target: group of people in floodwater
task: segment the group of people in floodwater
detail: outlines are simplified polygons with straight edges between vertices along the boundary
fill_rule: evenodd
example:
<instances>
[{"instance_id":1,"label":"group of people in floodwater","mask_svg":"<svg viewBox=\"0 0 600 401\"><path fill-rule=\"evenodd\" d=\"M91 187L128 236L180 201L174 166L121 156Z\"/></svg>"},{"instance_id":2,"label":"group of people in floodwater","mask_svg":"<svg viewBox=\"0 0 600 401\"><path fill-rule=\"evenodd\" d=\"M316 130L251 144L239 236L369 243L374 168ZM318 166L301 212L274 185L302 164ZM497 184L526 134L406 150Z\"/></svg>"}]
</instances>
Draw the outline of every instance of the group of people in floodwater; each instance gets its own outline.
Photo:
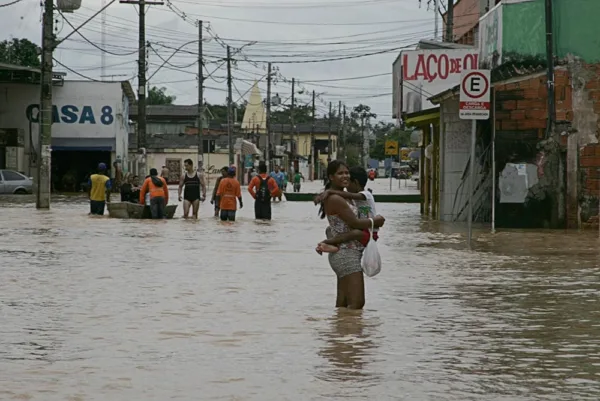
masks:
<instances>
[{"instance_id":1,"label":"group of people in floodwater","mask_svg":"<svg viewBox=\"0 0 600 401\"><path fill-rule=\"evenodd\" d=\"M344 307L352 309L361 309L365 302L364 278L361 260L363 252L369 241L378 241L378 229L384 225L385 218L377 214L374 198L370 190L365 190L369 177L367 171L360 166L349 168L344 162L336 160L329 163L326 172L326 183L324 191L314 199L315 204L320 206L320 218L327 218L328 226L325 232L326 239L318 243L315 251L320 254L327 253L329 263L337 277L337 290L336 307ZM163 177L159 177L157 169L152 169L140 187L139 176L127 176L121 190L121 201L150 204L153 218L162 218L169 198L167 183ZM236 178L236 167L223 167L214 188L210 201L214 206L214 215L219 216L222 221L235 221L238 201L241 209L243 205L240 183ZM253 176L248 186L248 191L254 200L255 219L271 220L271 200L280 198L282 192L277 182L283 179L278 170L268 175L265 162L259 164L258 173ZM203 174L194 168L192 160L188 159L184 161L185 171L181 176L178 192L179 201L184 201L184 217L188 217L190 210L197 219L200 202L206 201L206 184ZM110 179L103 173L107 167L101 162L98 173L90 176L90 206L91 214L104 214L104 206L110 195Z\"/></svg>"}]
</instances>

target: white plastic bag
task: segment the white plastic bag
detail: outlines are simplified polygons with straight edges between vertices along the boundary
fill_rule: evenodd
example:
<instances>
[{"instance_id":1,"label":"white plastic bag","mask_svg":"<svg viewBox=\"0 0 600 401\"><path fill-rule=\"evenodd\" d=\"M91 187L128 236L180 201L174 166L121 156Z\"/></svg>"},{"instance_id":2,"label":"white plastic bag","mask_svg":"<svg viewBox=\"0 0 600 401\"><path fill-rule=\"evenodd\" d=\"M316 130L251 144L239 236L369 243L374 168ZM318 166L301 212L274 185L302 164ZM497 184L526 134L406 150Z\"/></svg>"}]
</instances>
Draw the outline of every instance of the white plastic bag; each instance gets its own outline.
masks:
<instances>
[{"instance_id":1,"label":"white plastic bag","mask_svg":"<svg viewBox=\"0 0 600 401\"><path fill-rule=\"evenodd\" d=\"M381 258L375 240L373 240L372 235L373 235L374 223L373 219L370 219L372 226L370 232L371 237L364 250L361 261L361 266L364 273L366 275L369 277L373 277L377 275L381 270Z\"/></svg>"}]
</instances>

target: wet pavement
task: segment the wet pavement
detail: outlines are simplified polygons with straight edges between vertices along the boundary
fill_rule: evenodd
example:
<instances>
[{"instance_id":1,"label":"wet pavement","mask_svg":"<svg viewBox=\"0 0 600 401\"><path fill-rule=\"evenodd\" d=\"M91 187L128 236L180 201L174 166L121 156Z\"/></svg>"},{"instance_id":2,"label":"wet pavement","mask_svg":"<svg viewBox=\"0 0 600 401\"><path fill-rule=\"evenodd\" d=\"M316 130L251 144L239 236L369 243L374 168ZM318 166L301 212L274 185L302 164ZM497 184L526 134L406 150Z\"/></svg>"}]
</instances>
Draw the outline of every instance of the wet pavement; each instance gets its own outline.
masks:
<instances>
[{"instance_id":1,"label":"wet pavement","mask_svg":"<svg viewBox=\"0 0 600 401\"><path fill-rule=\"evenodd\" d=\"M324 234L325 224L311 203L282 202L273 206L274 222L259 224L252 220L252 204L246 195L246 205L233 225L214 221L208 201L202 207L200 221L139 221L88 217L86 200L80 197L54 197L52 211L37 211L28 197L0 198L0 400L138 400L153 401L176 400L437 400L445 401L600 400L600 269L597 232L505 231L492 235L482 228L476 231L475 252L466 251L463 227L425 221L419 215L419 204L378 204L379 210L387 219L378 244L385 264L379 277L366 279L367 303L364 312L335 311L335 278L325 259L312 251Z\"/></svg>"}]
</instances>

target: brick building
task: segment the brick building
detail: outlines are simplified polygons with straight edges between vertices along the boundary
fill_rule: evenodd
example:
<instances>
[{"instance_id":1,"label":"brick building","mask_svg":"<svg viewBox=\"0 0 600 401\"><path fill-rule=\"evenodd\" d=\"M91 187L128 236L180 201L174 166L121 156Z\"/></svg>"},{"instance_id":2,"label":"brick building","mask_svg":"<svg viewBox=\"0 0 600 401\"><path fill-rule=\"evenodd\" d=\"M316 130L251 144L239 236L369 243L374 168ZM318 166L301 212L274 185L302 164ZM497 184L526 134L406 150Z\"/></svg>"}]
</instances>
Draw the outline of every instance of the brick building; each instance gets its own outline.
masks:
<instances>
[{"instance_id":1,"label":"brick building","mask_svg":"<svg viewBox=\"0 0 600 401\"><path fill-rule=\"evenodd\" d=\"M475 171L476 175L474 206L476 221L490 221L493 183L496 183L496 221L498 226L521 227L566 227L573 228L597 226L600 192L600 61L600 28L592 16L600 13L600 2L581 0L576 8L567 0L554 0L554 92L555 118L552 125L548 125L548 93L544 23L544 2L540 0L504 0L479 20L479 54L482 68L491 68L494 106L491 120L477 123ZM465 220L467 178L470 165L470 123L457 119L459 88L455 87L429 99L442 107L440 126L442 130L440 150L441 177L440 192L440 217L445 220ZM494 146L496 176L492 174L492 142ZM521 185L514 177L520 177Z\"/></svg>"}]
</instances>

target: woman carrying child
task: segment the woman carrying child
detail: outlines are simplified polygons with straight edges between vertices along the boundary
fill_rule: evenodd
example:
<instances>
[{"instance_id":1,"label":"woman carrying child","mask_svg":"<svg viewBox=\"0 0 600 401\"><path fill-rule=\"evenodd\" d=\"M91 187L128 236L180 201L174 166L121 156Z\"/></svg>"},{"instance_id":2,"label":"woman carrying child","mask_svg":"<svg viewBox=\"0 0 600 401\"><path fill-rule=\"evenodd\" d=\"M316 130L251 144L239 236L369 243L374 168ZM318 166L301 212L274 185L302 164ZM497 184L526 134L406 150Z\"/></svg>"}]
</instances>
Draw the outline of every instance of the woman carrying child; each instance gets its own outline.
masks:
<instances>
[{"instance_id":1,"label":"woman carrying child","mask_svg":"<svg viewBox=\"0 0 600 401\"><path fill-rule=\"evenodd\" d=\"M329 263L337 276L337 294L336 307L346 307L350 309L362 309L365 303L363 274L361 264L362 252L365 246L360 242L364 236L364 230L370 230L373 221L374 227L381 227L386 220L381 216L373 216L372 220L368 218L359 218L358 209L353 202L345 199L339 193L350 185L350 177L348 168L343 162L335 160L330 163L327 168L328 187L331 191L320 200L321 206L321 218L327 217L329 224L327 231L328 240L322 242L317 249L318 252L329 252ZM325 249L324 245L335 245L334 248Z\"/></svg>"}]
</instances>

